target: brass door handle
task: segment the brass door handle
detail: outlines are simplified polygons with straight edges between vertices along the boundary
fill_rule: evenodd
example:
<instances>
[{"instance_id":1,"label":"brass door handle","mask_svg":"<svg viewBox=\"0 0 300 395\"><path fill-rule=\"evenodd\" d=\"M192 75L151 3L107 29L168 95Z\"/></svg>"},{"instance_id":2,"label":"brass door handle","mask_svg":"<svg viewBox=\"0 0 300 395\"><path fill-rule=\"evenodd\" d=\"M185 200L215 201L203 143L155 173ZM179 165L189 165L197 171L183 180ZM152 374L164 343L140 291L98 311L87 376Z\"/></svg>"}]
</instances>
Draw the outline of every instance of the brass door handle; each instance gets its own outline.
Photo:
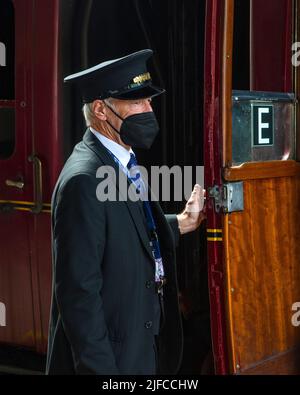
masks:
<instances>
[{"instance_id":1,"label":"brass door handle","mask_svg":"<svg viewBox=\"0 0 300 395\"><path fill-rule=\"evenodd\" d=\"M32 155L28 157L29 162L32 162L34 166L34 198L35 202L34 203L34 207L30 210L34 213L37 214L41 212L43 208L43 200L42 179L42 164L40 159L35 155Z\"/></svg>"},{"instance_id":2,"label":"brass door handle","mask_svg":"<svg viewBox=\"0 0 300 395\"><path fill-rule=\"evenodd\" d=\"M6 186L18 188L19 189L23 189L24 187L24 182L20 181L8 180L5 181Z\"/></svg>"}]
</instances>

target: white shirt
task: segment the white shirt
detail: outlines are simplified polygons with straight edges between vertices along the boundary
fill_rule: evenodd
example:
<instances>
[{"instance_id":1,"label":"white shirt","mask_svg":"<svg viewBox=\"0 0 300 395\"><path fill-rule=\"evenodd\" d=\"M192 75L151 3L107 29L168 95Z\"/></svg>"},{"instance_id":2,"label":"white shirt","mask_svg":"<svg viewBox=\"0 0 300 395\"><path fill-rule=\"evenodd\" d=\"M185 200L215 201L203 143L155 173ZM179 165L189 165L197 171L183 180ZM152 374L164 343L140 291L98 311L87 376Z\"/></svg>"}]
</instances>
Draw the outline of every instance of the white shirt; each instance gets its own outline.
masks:
<instances>
[{"instance_id":1,"label":"white shirt","mask_svg":"<svg viewBox=\"0 0 300 395\"><path fill-rule=\"evenodd\" d=\"M103 135L99 132L90 127L91 132L95 135L102 144L111 152L115 155L115 156L120 162L125 169L127 168L127 165L130 159L130 153L134 153L132 149L128 150L124 147L108 138Z\"/></svg>"}]
</instances>

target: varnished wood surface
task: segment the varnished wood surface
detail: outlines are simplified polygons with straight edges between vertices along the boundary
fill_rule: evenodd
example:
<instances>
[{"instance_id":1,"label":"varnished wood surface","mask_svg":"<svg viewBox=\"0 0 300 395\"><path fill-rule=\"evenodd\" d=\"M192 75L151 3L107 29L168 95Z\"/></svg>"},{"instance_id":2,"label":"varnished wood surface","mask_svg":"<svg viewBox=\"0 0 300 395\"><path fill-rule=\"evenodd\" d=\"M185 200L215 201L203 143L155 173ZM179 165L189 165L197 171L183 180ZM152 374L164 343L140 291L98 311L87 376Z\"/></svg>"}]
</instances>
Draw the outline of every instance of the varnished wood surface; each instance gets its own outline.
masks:
<instances>
[{"instance_id":1,"label":"varnished wood surface","mask_svg":"<svg viewBox=\"0 0 300 395\"><path fill-rule=\"evenodd\" d=\"M235 167L231 167L232 155L232 122L231 115L233 18L234 10L234 0L227 0L225 4L225 15L222 66L222 99L223 171L224 181L244 181L244 200L245 208L243 212L224 215L224 248L226 280L227 329L231 372L239 374L293 374L300 373L299 353L300 341L300 327L293 327L291 321L293 313L292 305L300 300L300 164L294 161L279 161L260 163L248 163ZM299 105L297 105L297 158L300 159L299 129L300 115ZM299 100L300 68L296 68L294 81L296 95ZM297 0L296 26L297 36L293 41L299 41L300 1Z\"/></svg>"},{"instance_id":2,"label":"varnished wood surface","mask_svg":"<svg viewBox=\"0 0 300 395\"><path fill-rule=\"evenodd\" d=\"M238 181L256 179L267 179L281 177L285 177L296 176L300 175L300 163L290 160L288 161L277 161L261 162L245 163L239 166L224 169L223 176L226 181Z\"/></svg>"},{"instance_id":3,"label":"varnished wood surface","mask_svg":"<svg viewBox=\"0 0 300 395\"><path fill-rule=\"evenodd\" d=\"M247 375L295 375L299 374L300 364L300 348L296 348L283 353L275 355L253 367L244 371L242 374Z\"/></svg>"},{"instance_id":4,"label":"varnished wood surface","mask_svg":"<svg viewBox=\"0 0 300 395\"><path fill-rule=\"evenodd\" d=\"M228 332L232 363L232 372L239 373L245 372L252 367L297 347L300 347L300 327L294 327L291 322L293 313L292 305L300 300L300 177L288 177L265 180L254 180L244 181L244 202L245 208L243 212L225 215L224 232L227 279L227 296ZM297 363L290 361L293 366ZM288 369L287 365L282 370Z\"/></svg>"},{"instance_id":5,"label":"varnished wood surface","mask_svg":"<svg viewBox=\"0 0 300 395\"><path fill-rule=\"evenodd\" d=\"M234 0L225 0L223 44L222 59L222 127L223 131L227 131L223 135L223 152L222 156L223 160L223 167L231 165L232 159L232 83L232 75L233 53L233 30L234 26L233 22L234 18Z\"/></svg>"}]
</instances>

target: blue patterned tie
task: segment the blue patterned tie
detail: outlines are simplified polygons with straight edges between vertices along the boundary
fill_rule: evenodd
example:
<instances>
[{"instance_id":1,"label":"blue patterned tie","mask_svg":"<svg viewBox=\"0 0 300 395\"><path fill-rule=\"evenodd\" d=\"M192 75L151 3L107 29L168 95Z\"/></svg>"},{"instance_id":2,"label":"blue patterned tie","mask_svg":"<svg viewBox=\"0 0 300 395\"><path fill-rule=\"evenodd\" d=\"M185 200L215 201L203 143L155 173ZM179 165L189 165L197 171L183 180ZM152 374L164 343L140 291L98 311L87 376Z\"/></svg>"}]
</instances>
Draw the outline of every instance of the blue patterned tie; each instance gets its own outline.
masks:
<instances>
[{"instance_id":1,"label":"blue patterned tie","mask_svg":"<svg viewBox=\"0 0 300 395\"><path fill-rule=\"evenodd\" d=\"M139 167L137 163L136 157L134 153L130 153L130 159L127 165L128 170L129 172L129 176L131 180L135 185L140 196L143 197L146 192L146 188L143 180L141 174Z\"/></svg>"},{"instance_id":2,"label":"blue patterned tie","mask_svg":"<svg viewBox=\"0 0 300 395\"><path fill-rule=\"evenodd\" d=\"M163 292L162 287L165 280L163 264L161 255L159 242L156 231L156 228L150 204L145 194L146 192L146 188L139 169L135 155L131 152L129 161L127 167L129 172L129 176L131 180L135 185L140 194L143 199L143 203L145 215L146 216L148 229L151 235L150 245L155 263L155 280L157 287L158 292L162 294Z\"/></svg>"}]
</instances>

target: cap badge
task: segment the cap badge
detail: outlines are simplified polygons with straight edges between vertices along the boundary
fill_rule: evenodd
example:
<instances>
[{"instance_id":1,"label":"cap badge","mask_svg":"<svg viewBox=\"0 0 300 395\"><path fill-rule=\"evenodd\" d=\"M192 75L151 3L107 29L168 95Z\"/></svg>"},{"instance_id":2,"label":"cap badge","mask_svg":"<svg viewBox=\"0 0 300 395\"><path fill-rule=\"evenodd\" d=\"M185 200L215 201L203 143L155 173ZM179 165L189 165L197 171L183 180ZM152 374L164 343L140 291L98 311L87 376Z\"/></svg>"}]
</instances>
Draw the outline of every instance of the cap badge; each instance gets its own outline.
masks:
<instances>
[{"instance_id":1,"label":"cap badge","mask_svg":"<svg viewBox=\"0 0 300 395\"><path fill-rule=\"evenodd\" d=\"M151 80L151 77L149 72L136 76L137 77L133 78L133 82L136 84L140 84L146 81Z\"/></svg>"}]
</instances>

